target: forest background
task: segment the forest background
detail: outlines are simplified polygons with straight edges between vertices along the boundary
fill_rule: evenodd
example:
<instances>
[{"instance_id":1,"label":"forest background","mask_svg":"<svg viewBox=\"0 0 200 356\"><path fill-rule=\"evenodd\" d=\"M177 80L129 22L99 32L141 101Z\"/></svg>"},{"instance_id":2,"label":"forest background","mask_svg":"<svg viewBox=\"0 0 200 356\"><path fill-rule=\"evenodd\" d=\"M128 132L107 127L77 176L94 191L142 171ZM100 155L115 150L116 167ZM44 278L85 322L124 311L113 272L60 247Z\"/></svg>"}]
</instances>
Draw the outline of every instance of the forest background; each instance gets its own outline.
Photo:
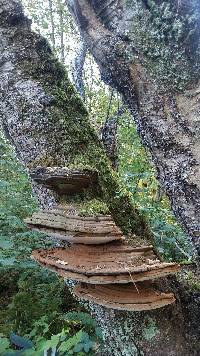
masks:
<instances>
[{"instance_id":1,"label":"forest background","mask_svg":"<svg viewBox=\"0 0 200 356\"><path fill-rule=\"evenodd\" d=\"M0 349L2 355L17 354L26 355L24 349L31 349L29 355L34 355L33 351L35 347L42 352L49 349L53 352L59 346L61 355L63 350L69 348L69 354L94 354L100 346L101 342L101 334L99 328L86 312L84 305L80 306L71 296L64 282L54 274L39 267L31 258L31 250L50 246L54 243L49 239L44 239L41 234L29 231L23 222L24 218L32 214L37 208L36 198L32 194L31 187L25 170L18 161L13 149L0 131L0 337ZM117 127L115 158L118 173L125 183L130 196L137 208L145 214L151 227L157 249L164 259L168 261L178 261L182 263L190 263L192 259L192 251L185 234L177 222L170 208L169 201L160 188L150 156L140 142L135 125L128 111L124 107L119 95L101 81L97 67L92 57L86 53L83 73L84 91L83 97L90 116L91 122L97 131L100 139L105 122L114 119ZM72 81L74 77L74 63L80 47L81 40L63 0L42 1L23 0L26 12L33 22L33 29L46 37L50 43L54 52L65 65ZM93 214L92 205L89 212ZM98 201L94 201L94 205L98 205ZM190 275L188 271L188 280Z\"/></svg>"}]
</instances>

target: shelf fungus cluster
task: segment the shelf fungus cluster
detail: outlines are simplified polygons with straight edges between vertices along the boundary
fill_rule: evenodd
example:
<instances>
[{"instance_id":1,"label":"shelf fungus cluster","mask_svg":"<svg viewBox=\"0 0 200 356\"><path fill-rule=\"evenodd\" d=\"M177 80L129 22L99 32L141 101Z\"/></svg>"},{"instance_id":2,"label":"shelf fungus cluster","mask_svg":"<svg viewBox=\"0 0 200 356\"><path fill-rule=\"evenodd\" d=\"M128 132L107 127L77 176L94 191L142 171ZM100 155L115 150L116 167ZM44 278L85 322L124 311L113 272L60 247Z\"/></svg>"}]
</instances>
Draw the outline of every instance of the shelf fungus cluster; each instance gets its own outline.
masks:
<instances>
[{"instance_id":1,"label":"shelf fungus cluster","mask_svg":"<svg viewBox=\"0 0 200 356\"><path fill-rule=\"evenodd\" d=\"M71 279L79 282L74 289L74 293L78 298L90 301L106 307L121 310L140 311L160 308L173 303L175 299L173 293L162 293L154 286L154 280L178 272L179 266L175 263L169 263L160 261L154 252L152 246L144 246L132 247L126 244L123 234L110 215L102 215L87 217L80 216L78 210L66 205L61 205L53 209L41 211L26 219L26 223L31 229L42 232L57 239L69 242L70 246L43 250L33 251L33 258L41 265L55 272L66 279ZM32 178L39 183L56 190L61 194L73 194L92 187L97 181L97 176L95 172L72 170L61 168L37 168L31 174Z\"/></svg>"}]
</instances>

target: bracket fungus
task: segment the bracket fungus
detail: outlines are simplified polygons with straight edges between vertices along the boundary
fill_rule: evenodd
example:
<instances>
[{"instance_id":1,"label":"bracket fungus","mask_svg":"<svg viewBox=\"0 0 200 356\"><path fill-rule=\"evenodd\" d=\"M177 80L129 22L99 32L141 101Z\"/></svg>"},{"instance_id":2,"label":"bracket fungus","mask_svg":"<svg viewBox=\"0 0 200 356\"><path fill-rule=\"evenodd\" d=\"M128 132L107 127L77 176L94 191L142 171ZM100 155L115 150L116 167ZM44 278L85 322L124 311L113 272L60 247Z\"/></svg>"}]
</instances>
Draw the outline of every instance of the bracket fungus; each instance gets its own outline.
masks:
<instances>
[{"instance_id":1,"label":"bracket fungus","mask_svg":"<svg viewBox=\"0 0 200 356\"><path fill-rule=\"evenodd\" d=\"M74 243L91 244L100 244L109 242L115 240L124 240L124 237L120 229L116 225L110 216L83 217L76 215L71 215L67 212L61 209L53 210L45 210L38 213L34 213L30 218L25 219L26 224L33 230L45 233L45 234L61 240Z\"/></svg>"},{"instance_id":2,"label":"bracket fungus","mask_svg":"<svg viewBox=\"0 0 200 356\"><path fill-rule=\"evenodd\" d=\"M60 240L73 243L67 247L33 251L32 256L40 265L53 271L62 277L80 282L74 289L74 294L80 298L114 309L137 311L147 310L160 308L174 302L175 300L173 293L164 294L155 289L151 281L178 272L179 266L175 263L169 263L160 261L154 252L152 246L145 246L131 247L124 242L125 237L110 215L86 216L80 216L79 208L62 204L53 209L40 211L25 220L26 224L33 230L39 231ZM38 183L55 190L60 196L77 194L86 189L96 187L98 175L93 171L53 167L38 167L30 171L31 178Z\"/></svg>"},{"instance_id":3,"label":"bracket fungus","mask_svg":"<svg viewBox=\"0 0 200 356\"><path fill-rule=\"evenodd\" d=\"M97 178L98 174L94 171L74 169L70 169L66 167L36 167L29 172L31 178L38 183L55 190L61 194L73 194L78 193L91 186L97 182Z\"/></svg>"},{"instance_id":4,"label":"bracket fungus","mask_svg":"<svg viewBox=\"0 0 200 356\"><path fill-rule=\"evenodd\" d=\"M157 290L155 291L150 282L139 282L136 287L134 284L127 284L122 287L118 284L114 285L92 285L84 283L79 284L73 288L73 292L78 298L82 299L110 308L119 310L134 311L140 311L156 309L166 306L175 302L175 298L173 293L162 293Z\"/></svg>"},{"instance_id":5,"label":"bracket fungus","mask_svg":"<svg viewBox=\"0 0 200 356\"><path fill-rule=\"evenodd\" d=\"M53 270L64 277L73 279L77 281L100 284L125 283L155 279L178 272L178 265L174 263L161 262L154 253L151 246L147 246L135 248L117 242L97 246L93 245L88 246L80 244L75 244L68 248L57 248L46 250L34 251L33 254L34 259L44 266Z\"/></svg>"}]
</instances>

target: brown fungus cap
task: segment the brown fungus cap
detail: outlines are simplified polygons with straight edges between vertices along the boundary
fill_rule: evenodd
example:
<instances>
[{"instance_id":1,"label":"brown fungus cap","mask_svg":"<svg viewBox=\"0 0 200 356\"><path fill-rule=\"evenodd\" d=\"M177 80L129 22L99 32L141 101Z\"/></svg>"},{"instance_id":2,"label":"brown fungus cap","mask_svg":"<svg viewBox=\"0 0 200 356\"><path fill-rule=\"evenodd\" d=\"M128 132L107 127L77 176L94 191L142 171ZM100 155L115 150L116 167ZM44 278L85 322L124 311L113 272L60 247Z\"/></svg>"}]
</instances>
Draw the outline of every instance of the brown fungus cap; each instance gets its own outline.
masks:
<instances>
[{"instance_id":1,"label":"brown fungus cap","mask_svg":"<svg viewBox=\"0 0 200 356\"><path fill-rule=\"evenodd\" d=\"M93 185L97 183L97 176L98 176L97 172L93 171L86 170L70 169L66 167L37 167L29 171L29 173L32 179L37 182L57 191L58 193L63 194L71 194L78 193L82 191L86 188L92 187Z\"/></svg>"},{"instance_id":2,"label":"brown fungus cap","mask_svg":"<svg viewBox=\"0 0 200 356\"><path fill-rule=\"evenodd\" d=\"M40 212L32 214L32 217L25 219L25 223L33 230L45 233L46 235L51 236L57 239L74 243L93 244L103 244L111 241L118 240L124 240L124 237L120 229L116 225L110 215L105 216L87 217L82 217L77 215L71 215L67 212L61 209L54 209L52 210L44 210Z\"/></svg>"},{"instance_id":3,"label":"brown fungus cap","mask_svg":"<svg viewBox=\"0 0 200 356\"><path fill-rule=\"evenodd\" d=\"M173 293L163 293L159 291L154 289L150 282L140 282L136 284L138 285L133 284L119 285L118 284L112 285L90 285L85 283L79 284L73 289L74 293L78 298L86 300L100 305L109 308L120 310L133 311L140 311L156 309L166 306L175 302L175 298Z\"/></svg>"},{"instance_id":4,"label":"brown fungus cap","mask_svg":"<svg viewBox=\"0 0 200 356\"><path fill-rule=\"evenodd\" d=\"M135 248L116 242L102 245L89 245L75 244L68 248L58 248L47 250L33 251L33 258L43 265L50 269L55 271L64 277L84 282L104 284L109 283L126 283L159 278L177 272L179 268L178 264L172 263L160 262L154 253L151 246L146 246Z\"/></svg>"}]
</instances>

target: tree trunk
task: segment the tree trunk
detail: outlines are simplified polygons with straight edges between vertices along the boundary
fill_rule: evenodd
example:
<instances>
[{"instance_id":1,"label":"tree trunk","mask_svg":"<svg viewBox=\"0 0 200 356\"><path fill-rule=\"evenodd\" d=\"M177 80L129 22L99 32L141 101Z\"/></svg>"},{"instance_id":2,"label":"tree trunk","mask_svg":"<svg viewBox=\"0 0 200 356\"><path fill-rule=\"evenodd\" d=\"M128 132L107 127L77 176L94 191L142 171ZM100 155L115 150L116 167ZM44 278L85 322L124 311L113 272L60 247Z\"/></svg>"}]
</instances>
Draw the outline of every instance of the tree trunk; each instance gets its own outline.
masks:
<instances>
[{"instance_id":1,"label":"tree trunk","mask_svg":"<svg viewBox=\"0 0 200 356\"><path fill-rule=\"evenodd\" d=\"M16 0L0 0L0 116L5 133L12 141L21 160L30 172L37 167L49 167L86 168L98 173L99 184L94 196L107 205L117 224L123 229L124 233L132 232L139 236L143 244L152 237L144 218L134 209L111 167L103 149L89 123L87 111L69 81L63 66L58 63L45 39L31 31L29 21L24 16L20 3ZM160 310L130 313L109 311L96 305L90 305L97 319L103 328L105 343L103 355L198 355L199 349L199 341L197 336L199 332L199 321L198 308L200 301L199 292L192 293L194 282L190 280L190 285L187 284L187 273L182 283L178 283L175 279L170 279L170 286L176 292L177 298L177 303ZM34 181L33 187L38 197L40 206L49 208L61 202L61 196L53 191ZM161 280L162 289L169 288L169 283L165 280ZM76 204L82 203L86 197L82 194ZM65 196L65 203L69 202Z\"/></svg>"},{"instance_id":2,"label":"tree trunk","mask_svg":"<svg viewBox=\"0 0 200 356\"><path fill-rule=\"evenodd\" d=\"M49 0L49 8L50 14L51 28L51 32L52 46L54 52L55 50L55 27L54 20L53 5L52 0Z\"/></svg>"},{"instance_id":3,"label":"tree trunk","mask_svg":"<svg viewBox=\"0 0 200 356\"><path fill-rule=\"evenodd\" d=\"M99 66L103 80L118 90L122 94L132 113L141 139L150 151L157 170L159 180L170 199L174 213L181 222L189 237L195 249L200 253L200 176L199 164L200 160L199 117L199 80L200 76L198 47L200 39L200 6L198 1L168 1L150 2L142 0L123 1L73 0L74 8L72 12L87 45ZM189 24L187 19L192 16L196 19ZM71 0L69 9L73 9Z\"/></svg>"},{"instance_id":4,"label":"tree trunk","mask_svg":"<svg viewBox=\"0 0 200 356\"><path fill-rule=\"evenodd\" d=\"M84 100L85 100L85 92L83 74L84 66L87 50L87 48L81 37L78 46L78 47L76 50L75 57L72 62L71 65L71 69L72 73L73 81L75 85L76 89Z\"/></svg>"},{"instance_id":5,"label":"tree trunk","mask_svg":"<svg viewBox=\"0 0 200 356\"><path fill-rule=\"evenodd\" d=\"M2 24L1 63L1 116L4 128L7 133L11 138L22 161L30 171L37 166L45 167L49 166L75 168L88 168L99 173L100 188L98 193L100 198L107 203L117 222L124 232L133 232L150 239L151 234L144 218L132 206L129 200L128 193L118 181L117 175L113 174L103 148L89 122L87 111L68 79L64 68L54 57L46 40L40 36L30 31L30 25L27 19L18 17L13 14L9 18L6 24ZM56 202L57 196L51 197L52 204ZM11 10L15 3L14 1L10 3ZM30 33L30 38L26 38L25 33ZM6 9L7 1L2 1ZM1 13L6 12L2 6ZM19 5L16 1L16 10ZM47 192L52 195L51 191Z\"/></svg>"},{"instance_id":6,"label":"tree trunk","mask_svg":"<svg viewBox=\"0 0 200 356\"><path fill-rule=\"evenodd\" d=\"M65 63L65 52L64 35L64 28L63 15L64 17L63 10L63 5L61 1L59 0L57 2L59 18L59 24L60 40L60 59L62 63Z\"/></svg>"}]
</instances>

